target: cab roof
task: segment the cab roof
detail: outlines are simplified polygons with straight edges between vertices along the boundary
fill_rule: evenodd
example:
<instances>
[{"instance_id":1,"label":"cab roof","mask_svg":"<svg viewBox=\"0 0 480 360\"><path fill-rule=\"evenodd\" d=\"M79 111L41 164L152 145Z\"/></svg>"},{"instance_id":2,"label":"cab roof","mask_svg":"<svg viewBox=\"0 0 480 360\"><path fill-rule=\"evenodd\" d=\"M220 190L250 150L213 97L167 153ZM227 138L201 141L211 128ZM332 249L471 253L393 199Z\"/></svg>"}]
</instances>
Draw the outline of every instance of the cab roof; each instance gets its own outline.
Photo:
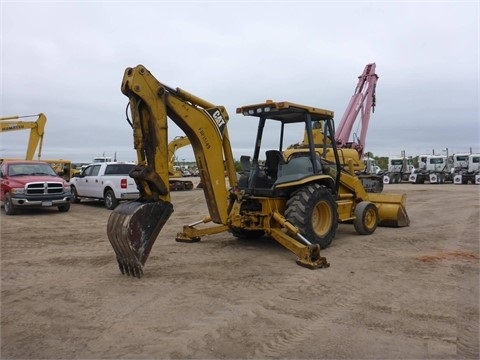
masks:
<instances>
[{"instance_id":1,"label":"cab roof","mask_svg":"<svg viewBox=\"0 0 480 360\"><path fill-rule=\"evenodd\" d=\"M334 111L298 104L284 101L280 102L276 102L268 100L264 103L243 106L236 109L236 113L245 115L246 116L251 116L264 117L270 119L277 120L286 123L305 122L304 114L307 113L311 114L312 121L330 119L334 117Z\"/></svg>"}]
</instances>

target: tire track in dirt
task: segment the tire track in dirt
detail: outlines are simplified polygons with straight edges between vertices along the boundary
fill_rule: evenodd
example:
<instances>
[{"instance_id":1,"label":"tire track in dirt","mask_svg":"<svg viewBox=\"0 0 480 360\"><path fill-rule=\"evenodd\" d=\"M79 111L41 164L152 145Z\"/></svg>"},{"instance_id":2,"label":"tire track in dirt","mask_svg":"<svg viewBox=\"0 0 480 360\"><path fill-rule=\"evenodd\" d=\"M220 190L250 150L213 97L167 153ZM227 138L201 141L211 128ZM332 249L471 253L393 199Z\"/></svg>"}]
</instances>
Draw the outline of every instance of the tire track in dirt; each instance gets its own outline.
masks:
<instances>
[{"instance_id":1,"label":"tire track in dirt","mask_svg":"<svg viewBox=\"0 0 480 360\"><path fill-rule=\"evenodd\" d=\"M361 301L357 287L353 284L343 284L339 287L332 288L328 283L329 274L318 269L319 272L309 273L305 278L300 271L299 276L280 283L274 295L269 297L270 300L262 302L262 307L257 312L257 322L270 319L280 319L285 326L276 327L265 333L261 340L255 343L253 355L254 358L282 358L293 349L298 349L314 340L318 334L325 330L325 318L331 318L332 314L339 315L348 311L355 304ZM312 308L309 304L316 302L316 306Z\"/></svg>"}]
</instances>

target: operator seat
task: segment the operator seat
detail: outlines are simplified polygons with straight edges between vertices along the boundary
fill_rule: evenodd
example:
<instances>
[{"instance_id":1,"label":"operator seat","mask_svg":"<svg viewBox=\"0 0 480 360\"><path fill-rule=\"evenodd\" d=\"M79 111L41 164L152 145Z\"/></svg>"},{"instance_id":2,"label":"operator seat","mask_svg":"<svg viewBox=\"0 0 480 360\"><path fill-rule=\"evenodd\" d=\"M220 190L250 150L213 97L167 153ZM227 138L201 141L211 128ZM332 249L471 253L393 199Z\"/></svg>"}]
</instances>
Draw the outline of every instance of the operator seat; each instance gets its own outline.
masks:
<instances>
[{"instance_id":1,"label":"operator seat","mask_svg":"<svg viewBox=\"0 0 480 360\"><path fill-rule=\"evenodd\" d=\"M265 171L266 175L272 178L277 178L278 169L280 164L286 164L286 162L281 151L277 150L267 150L266 152Z\"/></svg>"},{"instance_id":2,"label":"operator seat","mask_svg":"<svg viewBox=\"0 0 480 360\"><path fill-rule=\"evenodd\" d=\"M242 166L243 172L250 172L251 170L251 161L250 156L245 155L241 155L240 160L240 162Z\"/></svg>"}]
</instances>

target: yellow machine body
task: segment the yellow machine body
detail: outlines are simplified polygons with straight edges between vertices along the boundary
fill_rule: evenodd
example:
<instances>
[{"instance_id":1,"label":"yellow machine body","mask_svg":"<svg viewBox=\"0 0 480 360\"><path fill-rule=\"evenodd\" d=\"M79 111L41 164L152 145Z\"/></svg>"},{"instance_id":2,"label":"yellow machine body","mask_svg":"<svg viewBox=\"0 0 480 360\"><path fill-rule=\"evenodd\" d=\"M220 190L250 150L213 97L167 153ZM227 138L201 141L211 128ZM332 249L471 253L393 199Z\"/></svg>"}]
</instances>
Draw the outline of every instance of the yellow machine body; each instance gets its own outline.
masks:
<instances>
[{"instance_id":1,"label":"yellow machine body","mask_svg":"<svg viewBox=\"0 0 480 360\"><path fill-rule=\"evenodd\" d=\"M251 105L237 109L238 113L260 117L251 169L237 177L228 129L229 117L224 107L215 105L179 88L172 88L160 82L141 64L133 68L127 68L122 82L122 93L128 97L132 121L134 144L137 154L137 165L129 175L135 180L140 193L139 200L122 203L113 210L108 221L107 234L115 253L121 273L141 278L146 260L159 233L173 211L170 195L169 180L168 119L172 120L185 134L192 146L209 214L194 224L185 225L175 239L181 242L197 242L204 236L228 231L237 237L255 238L267 235L295 254L299 265L312 269L330 266L319 250L329 245L336 233L338 221L353 221L359 233L371 233L382 220L379 216L386 212L385 218L392 219L393 209L380 210L391 205L406 215L404 204L396 199L377 198L375 203L370 202L369 197L353 174L347 174L339 166L331 170L329 164L315 161L312 146L308 155L285 162L279 149L266 151L265 167L259 160L263 127L268 120L282 123L281 147L283 136L283 125L303 121L309 129L313 122L325 120L330 125L333 121L333 111L284 102ZM388 227L409 225L389 222ZM212 227L196 227L204 223L213 223Z\"/></svg>"}]
</instances>

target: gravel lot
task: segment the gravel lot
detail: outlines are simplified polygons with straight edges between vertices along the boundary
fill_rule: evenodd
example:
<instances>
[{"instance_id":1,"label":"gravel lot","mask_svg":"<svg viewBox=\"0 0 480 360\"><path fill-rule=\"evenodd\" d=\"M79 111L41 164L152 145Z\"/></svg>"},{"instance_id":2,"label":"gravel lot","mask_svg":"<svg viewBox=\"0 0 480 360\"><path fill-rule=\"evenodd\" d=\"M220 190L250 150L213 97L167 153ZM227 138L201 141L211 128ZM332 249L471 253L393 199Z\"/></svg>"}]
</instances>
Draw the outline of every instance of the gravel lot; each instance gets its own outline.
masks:
<instances>
[{"instance_id":1,"label":"gravel lot","mask_svg":"<svg viewBox=\"0 0 480 360\"><path fill-rule=\"evenodd\" d=\"M138 279L121 275L106 234L106 225L110 211L97 202L74 203L69 213L60 213L54 209L33 210L14 216L7 216L1 211L1 359L8 359L241 359L263 359L268 358L303 359L426 359L479 358L479 229L480 187L473 185L423 185L400 184L386 186L385 192L406 192L411 226L404 228L379 228L370 236L358 236L351 225L341 225L331 247L321 252L332 265L327 269L309 270L296 265L295 256L271 239L239 240L226 233L205 237L201 242L190 244L174 242L175 235L183 226L201 219L207 212L202 190L171 193L175 212L163 229L146 264L144 278Z\"/></svg>"}]
</instances>

